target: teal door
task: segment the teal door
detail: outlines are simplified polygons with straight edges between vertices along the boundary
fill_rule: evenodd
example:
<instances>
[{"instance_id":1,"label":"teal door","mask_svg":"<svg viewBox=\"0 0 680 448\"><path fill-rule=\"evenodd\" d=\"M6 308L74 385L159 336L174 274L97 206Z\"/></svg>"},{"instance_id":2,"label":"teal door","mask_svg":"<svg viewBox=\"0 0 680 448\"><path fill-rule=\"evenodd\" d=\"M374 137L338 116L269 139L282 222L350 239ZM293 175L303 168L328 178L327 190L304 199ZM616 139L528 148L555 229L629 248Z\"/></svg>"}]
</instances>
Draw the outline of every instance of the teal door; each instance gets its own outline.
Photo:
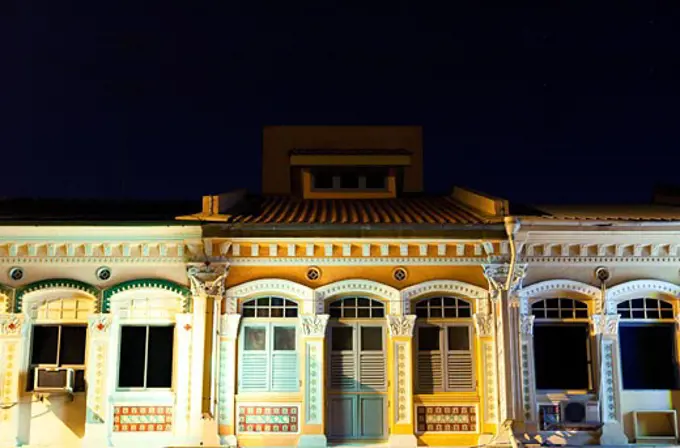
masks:
<instances>
[{"instance_id":1,"label":"teal door","mask_svg":"<svg viewBox=\"0 0 680 448\"><path fill-rule=\"evenodd\" d=\"M386 411L387 404L386 385L385 327L372 323L337 321L331 324L330 339L329 361L328 427L328 438L338 440L381 440L387 437Z\"/></svg>"}]
</instances>

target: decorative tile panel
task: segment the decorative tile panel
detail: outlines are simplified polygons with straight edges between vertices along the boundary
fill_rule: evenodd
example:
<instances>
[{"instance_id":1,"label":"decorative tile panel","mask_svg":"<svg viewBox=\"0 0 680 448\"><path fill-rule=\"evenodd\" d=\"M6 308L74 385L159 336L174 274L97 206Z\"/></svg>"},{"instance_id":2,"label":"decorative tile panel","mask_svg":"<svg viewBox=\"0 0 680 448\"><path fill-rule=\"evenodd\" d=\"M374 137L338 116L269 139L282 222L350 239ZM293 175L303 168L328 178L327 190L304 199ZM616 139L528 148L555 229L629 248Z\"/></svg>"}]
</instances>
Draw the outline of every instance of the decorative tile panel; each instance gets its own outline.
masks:
<instances>
[{"instance_id":1,"label":"decorative tile panel","mask_svg":"<svg viewBox=\"0 0 680 448\"><path fill-rule=\"evenodd\" d=\"M238 407L238 431L242 433L297 433L299 429L299 406L265 406L255 405L251 406L243 405Z\"/></svg>"},{"instance_id":2,"label":"decorative tile panel","mask_svg":"<svg viewBox=\"0 0 680 448\"><path fill-rule=\"evenodd\" d=\"M113 432L167 432L172 431L172 426L173 408L170 406L114 406L114 415Z\"/></svg>"},{"instance_id":3,"label":"decorative tile panel","mask_svg":"<svg viewBox=\"0 0 680 448\"><path fill-rule=\"evenodd\" d=\"M477 432L477 410L476 406L461 405L444 405L440 406L417 406L417 433L430 432L463 433L468 433Z\"/></svg>"}]
</instances>

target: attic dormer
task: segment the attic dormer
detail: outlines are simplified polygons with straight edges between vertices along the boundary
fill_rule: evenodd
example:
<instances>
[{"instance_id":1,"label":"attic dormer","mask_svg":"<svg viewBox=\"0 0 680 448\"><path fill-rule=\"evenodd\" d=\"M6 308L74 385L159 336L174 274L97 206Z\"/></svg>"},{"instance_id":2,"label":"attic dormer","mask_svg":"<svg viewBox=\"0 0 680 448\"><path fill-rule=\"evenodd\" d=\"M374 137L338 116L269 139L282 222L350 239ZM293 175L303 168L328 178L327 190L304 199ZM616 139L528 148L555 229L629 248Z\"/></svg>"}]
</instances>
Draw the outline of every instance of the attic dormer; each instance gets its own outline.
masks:
<instances>
[{"instance_id":1,"label":"attic dormer","mask_svg":"<svg viewBox=\"0 0 680 448\"><path fill-rule=\"evenodd\" d=\"M395 198L402 192L422 192L422 134L420 126L282 126L265 128L263 146L263 194L287 194L312 199L327 199Z\"/></svg>"}]
</instances>

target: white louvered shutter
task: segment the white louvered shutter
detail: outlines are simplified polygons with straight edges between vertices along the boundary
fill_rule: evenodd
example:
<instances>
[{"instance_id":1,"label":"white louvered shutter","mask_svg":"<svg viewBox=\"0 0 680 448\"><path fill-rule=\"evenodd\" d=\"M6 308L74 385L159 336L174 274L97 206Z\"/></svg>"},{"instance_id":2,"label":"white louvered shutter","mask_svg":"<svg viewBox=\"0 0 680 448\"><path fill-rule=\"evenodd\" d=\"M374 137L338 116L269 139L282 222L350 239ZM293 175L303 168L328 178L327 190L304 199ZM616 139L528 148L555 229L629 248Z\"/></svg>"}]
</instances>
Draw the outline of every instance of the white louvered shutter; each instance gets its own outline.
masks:
<instances>
[{"instance_id":1,"label":"white louvered shutter","mask_svg":"<svg viewBox=\"0 0 680 448\"><path fill-rule=\"evenodd\" d=\"M265 350L247 350L248 345L246 339L250 330L261 330L265 332L265 339L268 331L267 326L257 325L250 326L246 325L243 329L242 333L244 340L241 341L240 349L239 376L239 392L259 392L268 391L269 387L269 376L270 372L269 359L269 353L265 345Z\"/></svg>"},{"instance_id":2,"label":"white louvered shutter","mask_svg":"<svg viewBox=\"0 0 680 448\"><path fill-rule=\"evenodd\" d=\"M447 382L446 386L448 391L470 391L475 389L475 385L474 370L470 326L449 326L447 329L447 346L448 350L446 356L446 376ZM454 345L448 332L454 331L459 332L467 330L467 338L457 338L457 343ZM450 349L455 348L455 351Z\"/></svg>"},{"instance_id":3,"label":"white louvered shutter","mask_svg":"<svg viewBox=\"0 0 680 448\"><path fill-rule=\"evenodd\" d=\"M383 329L382 327L370 326L359 326L359 351L358 355L359 367L359 382L361 390L385 390L386 386L386 358ZM369 341L364 340L363 331L371 331ZM366 342L370 342L373 346L367 350L365 346Z\"/></svg>"}]
</instances>

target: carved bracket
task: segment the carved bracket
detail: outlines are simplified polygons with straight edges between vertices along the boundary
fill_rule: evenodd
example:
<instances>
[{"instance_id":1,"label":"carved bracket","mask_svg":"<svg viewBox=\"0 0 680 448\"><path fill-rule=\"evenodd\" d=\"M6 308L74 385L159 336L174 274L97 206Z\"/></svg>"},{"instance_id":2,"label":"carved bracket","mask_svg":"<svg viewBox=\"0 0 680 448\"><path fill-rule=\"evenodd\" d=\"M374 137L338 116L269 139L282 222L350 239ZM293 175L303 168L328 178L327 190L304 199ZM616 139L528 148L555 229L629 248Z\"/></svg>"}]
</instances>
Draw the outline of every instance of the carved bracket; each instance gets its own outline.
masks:
<instances>
[{"instance_id":1,"label":"carved bracket","mask_svg":"<svg viewBox=\"0 0 680 448\"><path fill-rule=\"evenodd\" d=\"M322 315L301 316L301 323L302 331L305 336L312 337L324 337L327 325L329 319L329 315L320 314Z\"/></svg>"},{"instance_id":2,"label":"carved bracket","mask_svg":"<svg viewBox=\"0 0 680 448\"><path fill-rule=\"evenodd\" d=\"M592 315L590 318L592 333L594 335L600 334L606 337L615 337L618 333L618 326L620 318L619 314L606 314L604 315L601 314L597 315Z\"/></svg>"},{"instance_id":3,"label":"carved bracket","mask_svg":"<svg viewBox=\"0 0 680 448\"><path fill-rule=\"evenodd\" d=\"M483 314L477 313L473 315L476 330L479 337L488 337L492 336L493 330L493 316L488 314Z\"/></svg>"},{"instance_id":4,"label":"carved bracket","mask_svg":"<svg viewBox=\"0 0 680 448\"><path fill-rule=\"evenodd\" d=\"M415 323L416 317L415 315L407 315L393 316L389 315L388 318L390 336L393 337L401 336L412 337Z\"/></svg>"},{"instance_id":5,"label":"carved bracket","mask_svg":"<svg viewBox=\"0 0 680 448\"><path fill-rule=\"evenodd\" d=\"M507 281L509 276L512 275L512 279L510 283L510 292L522 286L520 285L527 272L527 264L514 264L514 272L510 273L510 265L506 263L503 264L487 264L483 265L484 275L487 279L492 292L492 298L497 298L497 294L501 291L506 289Z\"/></svg>"},{"instance_id":6,"label":"carved bracket","mask_svg":"<svg viewBox=\"0 0 680 448\"><path fill-rule=\"evenodd\" d=\"M97 314L95 315L91 315L88 320L88 325L91 335L96 336L107 336L112 322L111 314Z\"/></svg>"},{"instance_id":7,"label":"carved bracket","mask_svg":"<svg viewBox=\"0 0 680 448\"><path fill-rule=\"evenodd\" d=\"M226 290L226 279L229 273L229 264L223 264L217 265L205 264L190 266L186 272L190 280L192 295L197 296L214 296L223 297Z\"/></svg>"}]
</instances>

